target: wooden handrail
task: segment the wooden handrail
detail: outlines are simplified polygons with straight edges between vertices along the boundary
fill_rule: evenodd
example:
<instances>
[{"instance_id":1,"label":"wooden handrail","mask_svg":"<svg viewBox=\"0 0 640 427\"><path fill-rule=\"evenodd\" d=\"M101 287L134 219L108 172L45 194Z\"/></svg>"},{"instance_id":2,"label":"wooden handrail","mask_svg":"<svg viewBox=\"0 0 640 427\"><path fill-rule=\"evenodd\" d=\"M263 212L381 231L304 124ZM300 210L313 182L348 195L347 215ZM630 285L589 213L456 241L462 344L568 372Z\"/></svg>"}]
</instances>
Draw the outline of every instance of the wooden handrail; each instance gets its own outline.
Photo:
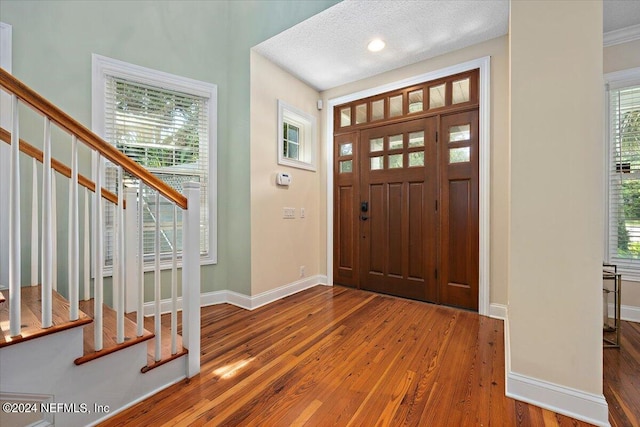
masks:
<instances>
[{"instance_id":1,"label":"wooden handrail","mask_svg":"<svg viewBox=\"0 0 640 427\"><path fill-rule=\"evenodd\" d=\"M37 160L41 163L43 162L43 152L20 138L19 147L20 151ZM71 178L71 169L59 161L52 158L51 163L52 168L67 178ZM78 174L78 183L93 192L95 192L95 183L81 174ZM118 203L118 199L117 195L103 187L102 190L102 197L111 202L117 205ZM0 139L10 145L11 145L11 134L5 129L0 127Z\"/></svg>"},{"instance_id":2,"label":"wooden handrail","mask_svg":"<svg viewBox=\"0 0 640 427\"><path fill-rule=\"evenodd\" d=\"M76 137L81 141L113 163L118 165L134 176L140 179L148 186L160 192L163 196L183 209L187 209L187 198L156 177L142 166L125 155L57 107L2 68L0 68L0 85L10 93L14 94L23 102L50 119L60 127Z\"/></svg>"}]
</instances>

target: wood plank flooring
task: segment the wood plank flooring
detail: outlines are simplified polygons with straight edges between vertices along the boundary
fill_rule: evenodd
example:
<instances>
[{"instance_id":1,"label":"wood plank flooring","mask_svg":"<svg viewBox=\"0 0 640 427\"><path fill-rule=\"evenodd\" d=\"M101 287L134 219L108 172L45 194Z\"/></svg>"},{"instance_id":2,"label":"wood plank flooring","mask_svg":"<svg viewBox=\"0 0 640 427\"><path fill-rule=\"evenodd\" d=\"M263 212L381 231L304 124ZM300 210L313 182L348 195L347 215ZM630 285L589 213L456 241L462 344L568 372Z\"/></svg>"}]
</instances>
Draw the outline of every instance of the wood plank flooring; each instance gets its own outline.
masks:
<instances>
[{"instance_id":1,"label":"wood plank flooring","mask_svg":"<svg viewBox=\"0 0 640 427\"><path fill-rule=\"evenodd\" d=\"M180 426L219 425L228 426L373 426L377 425L440 426L584 426L588 424L504 397L504 343L502 322L464 311L339 287L317 286L251 312L226 304L202 308L202 370L199 376L180 382L104 422L101 426L127 426L131 425ZM616 425L635 425L631 419ZM630 381L637 386L637 376Z\"/></svg>"},{"instance_id":2,"label":"wood plank flooring","mask_svg":"<svg viewBox=\"0 0 640 427\"><path fill-rule=\"evenodd\" d=\"M635 427L640 426L640 323L621 321L621 349L605 349L603 353L604 365L604 394L609 406L609 418L612 427Z\"/></svg>"}]
</instances>

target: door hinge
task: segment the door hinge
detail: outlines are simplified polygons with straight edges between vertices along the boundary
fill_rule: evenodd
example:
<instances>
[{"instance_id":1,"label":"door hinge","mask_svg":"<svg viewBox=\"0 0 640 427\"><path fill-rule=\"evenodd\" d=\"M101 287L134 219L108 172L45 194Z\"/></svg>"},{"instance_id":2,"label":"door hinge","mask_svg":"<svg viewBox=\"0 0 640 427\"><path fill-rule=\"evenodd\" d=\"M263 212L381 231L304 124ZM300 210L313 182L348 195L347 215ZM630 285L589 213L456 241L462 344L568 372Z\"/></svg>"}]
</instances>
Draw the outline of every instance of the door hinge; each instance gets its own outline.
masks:
<instances>
[{"instance_id":1,"label":"door hinge","mask_svg":"<svg viewBox=\"0 0 640 427\"><path fill-rule=\"evenodd\" d=\"M438 142L438 131L436 131L435 134L435 141Z\"/></svg>"},{"instance_id":2,"label":"door hinge","mask_svg":"<svg viewBox=\"0 0 640 427\"><path fill-rule=\"evenodd\" d=\"M435 211L438 211L438 201L436 198L435 203Z\"/></svg>"},{"instance_id":3,"label":"door hinge","mask_svg":"<svg viewBox=\"0 0 640 427\"><path fill-rule=\"evenodd\" d=\"M435 279L438 279L438 269L436 268L434 272L435 274Z\"/></svg>"}]
</instances>

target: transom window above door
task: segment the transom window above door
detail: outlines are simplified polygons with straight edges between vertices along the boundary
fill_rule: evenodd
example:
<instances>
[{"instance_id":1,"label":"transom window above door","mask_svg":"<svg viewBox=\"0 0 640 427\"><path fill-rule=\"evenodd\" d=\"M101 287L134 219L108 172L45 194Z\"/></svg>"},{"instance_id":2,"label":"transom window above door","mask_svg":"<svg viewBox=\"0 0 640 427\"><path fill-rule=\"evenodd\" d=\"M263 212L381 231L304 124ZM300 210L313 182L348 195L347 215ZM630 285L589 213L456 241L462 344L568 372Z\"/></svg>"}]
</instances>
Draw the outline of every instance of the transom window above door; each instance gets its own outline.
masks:
<instances>
[{"instance_id":1,"label":"transom window above door","mask_svg":"<svg viewBox=\"0 0 640 427\"><path fill-rule=\"evenodd\" d=\"M364 99L340 106L335 109L335 116L336 131L349 130L362 127L432 114L437 114L444 110L459 107L467 107L478 103L478 69L459 74Z\"/></svg>"}]
</instances>

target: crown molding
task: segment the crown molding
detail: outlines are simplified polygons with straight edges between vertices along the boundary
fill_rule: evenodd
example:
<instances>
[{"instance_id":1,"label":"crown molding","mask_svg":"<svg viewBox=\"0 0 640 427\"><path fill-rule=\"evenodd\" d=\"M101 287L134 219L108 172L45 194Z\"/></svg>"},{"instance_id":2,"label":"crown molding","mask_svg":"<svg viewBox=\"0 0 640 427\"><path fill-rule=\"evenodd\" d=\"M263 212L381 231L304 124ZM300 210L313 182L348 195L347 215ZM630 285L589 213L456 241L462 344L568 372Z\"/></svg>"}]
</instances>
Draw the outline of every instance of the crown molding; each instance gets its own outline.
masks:
<instances>
[{"instance_id":1,"label":"crown molding","mask_svg":"<svg viewBox=\"0 0 640 427\"><path fill-rule=\"evenodd\" d=\"M615 45L629 42L637 40L640 40L640 24L615 30L604 33L603 38L603 43L604 47L607 47Z\"/></svg>"}]
</instances>

